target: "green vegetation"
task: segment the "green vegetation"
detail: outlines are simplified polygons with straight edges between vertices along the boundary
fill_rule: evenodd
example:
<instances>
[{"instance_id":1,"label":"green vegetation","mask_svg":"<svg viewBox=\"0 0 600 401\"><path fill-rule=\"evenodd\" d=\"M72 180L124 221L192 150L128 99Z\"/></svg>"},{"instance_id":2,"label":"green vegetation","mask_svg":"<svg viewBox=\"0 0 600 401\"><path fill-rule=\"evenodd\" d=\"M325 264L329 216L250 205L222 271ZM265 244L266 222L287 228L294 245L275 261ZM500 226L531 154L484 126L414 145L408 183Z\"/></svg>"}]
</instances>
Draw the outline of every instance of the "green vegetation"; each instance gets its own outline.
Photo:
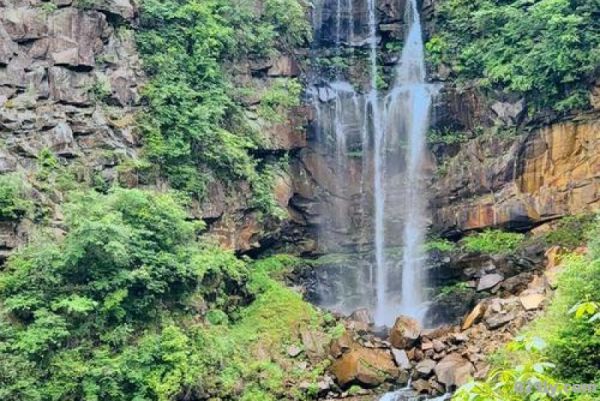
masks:
<instances>
[{"instance_id":1,"label":"green vegetation","mask_svg":"<svg viewBox=\"0 0 600 401\"><path fill-rule=\"evenodd\" d=\"M505 90L525 96L530 105L538 109L551 107L560 112L589 108L589 85L600 64L600 20L597 14L598 5L595 1L583 0L534 0L526 2L520 0L499 2L490 0L444 0L438 9L439 31L426 44L430 61L435 64L443 63L451 67L459 80L477 79L484 88Z\"/></svg>"},{"instance_id":2,"label":"green vegetation","mask_svg":"<svg viewBox=\"0 0 600 401\"><path fill-rule=\"evenodd\" d=\"M27 192L27 187L22 176L11 174L9 175L0 175L0 220L17 220L32 212L33 204L29 199Z\"/></svg>"},{"instance_id":3,"label":"green vegetation","mask_svg":"<svg viewBox=\"0 0 600 401\"><path fill-rule=\"evenodd\" d=\"M290 379L314 382L325 366L299 371L290 368L283 346L297 341L299 330L320 332L324 326L334 324L278 281L298 263L290 256L280 256L252 263L195 238L203 226L187 220L184 210L172 195L147 191L115 189L104 195L91 191L71 193L64 208L66 235L62 239L41 231L32 243L12 256L0 276L0 399L7 401L64 401L76 399L107 401L180 399L185 394L209 393L221 399L274 400L284 396L300 400L305 394L300 390L287 388Z\"/></svg>"},{"instance_id":4,"label":"green vegetation","mask_svg":"<svg viewBox=\"0 0 600 401\"><path fill-rule=\"evenodd\" d=\"M584 244L588 238L589 233L593 231L595 224L595 214L583 214L581 215L563 217L552 230L542 235L542 240L546 246L560 246L569 249L573 249Z\"/></svg>"},{"instance_id":5,"label":"green vegetation","mask_svg":"<svg viewBox=\"0 0 600 401\"><path fill-rule=\"evenodd\" d=\"M441 238L432 239L428 240L425 244L425 248L426 252L438 251L441 252L450 252L456 250L457 248L456 244L446 239Z\"/></svg>"},{"instance_id":6,"label":"green vegetation","mask_svg":"<svg viewBox=\"0 0 600 401\"><path fill-rule=\"evenodd\" d=\"M442 144L446 145L459 144L465 142L467 139L467 135L462 132L455 132L448 130L429 130L427 137L427 142L430 144Z\"/></svg>"},{"instance_id":7,"label":"green vegetation","mask_svg":"<svg viewBox=\"0 0 600 401\"><path fill-rule=\"evenodd\" d=\"M600 222L596 222L590 233L589 251L587 255L571 255L564 260L565 267L559 278L557 291L545 315L534 322L524 333L525 338L536 339L534 347L524 347L512 345L495 357L492 362L497 369L483 382L471 383L463 387L455 396L455 400L550 400L551 398L535 391L527 398L517 398L513 390L515 382L527 381L525 375L540 375L539 379L548 383L564 383L575 384L600 383L600 316L599 312L600 272L600 242L597 234L600 229ZM589 394L566 394L558 398L581 401L597 400L600 395L600 386L597 393ZM566 220L565 224L571 224L576 218Z\"/></svg>"},{"instance_id":8,"label":"green vegetation","mask_svg":"<svg viewBox=\"0 0 600 401\"><path fill-rule=\"evenodd\" d=\"M456 294L464 294L470 292L471 290L467 283L463 282L459 282L454 284L445 286L439 289L437 296L445 297L450 296Z\"/></svg>"},{"instance_id":9,"label":"green vegetation","mask_svg":"<svg viewBox=\"0 0 600 401\"><path fill-rule=\"evenodd\" d=\"M259 12L253 2L234 2L219 0L198 0L170 1L144 0L141 6L141 28L137 34L137 43L147 71L151 78L144 91L148 109L141 119L145 145L145 154L149 162L158 169L155 173L168 178L172 187L200 197L205 193L207 184L215 175L227 181L246 180L251 184L254 192L264 191L263 166L253 153L260 143L258 134L247 121L240 102L236 99L232 75L237 61L244 58L267 58L276 55L278 50L302 44L309 36L310 30L301 5L297 0L266 0ZM281 119L282 109L296 104L300 86L293 80L284 84L278 81L268 93L260 109L272 120ZM260 205L264 211L270 212L274 204L270 201ZM266 199L265 194L259 194L259 198Z\"/></svg>"},{"instance_id":10,"label":"green vegetation","mask_svg":"<svg viewBox=\"0 0 600 401\"><path fill-rule=\"evenodd\" d=\"M491 254L506 253L512 252L518 249L525 237L523 234L518 233L506 232L498 230L488 230L469 236L463 239L462 244L465 250L472 252L478 252Z\"/></svg>"},{"instance_id":11,"label":"green vegetation","mask_svg":"<svg viewBox=\"0 0 600 401\"><path fill-rule=\"evenodd\" d=\"M284 110L300 105L300 97L302 90L302 85L295 79L278 78L262 97L258 111L260 116L271 122L281 123L285 122L284 115Z\"/></svg>"}]
</instances>

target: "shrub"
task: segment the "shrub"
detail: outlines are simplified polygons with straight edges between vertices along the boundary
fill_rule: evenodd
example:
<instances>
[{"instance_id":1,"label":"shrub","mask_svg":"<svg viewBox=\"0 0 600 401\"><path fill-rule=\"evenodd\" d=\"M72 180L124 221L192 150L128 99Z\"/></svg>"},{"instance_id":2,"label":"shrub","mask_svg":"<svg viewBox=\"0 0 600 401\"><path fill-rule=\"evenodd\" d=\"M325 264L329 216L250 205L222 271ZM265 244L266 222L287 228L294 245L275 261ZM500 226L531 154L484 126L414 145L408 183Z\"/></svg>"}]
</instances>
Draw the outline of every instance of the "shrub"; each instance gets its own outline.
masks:
<instances>
[{"instance_id":1,"label":"shrub","mask_svg":"<svg viewBox=\"0 0 600 401\"><path fill-rule=\"evenodd\" d=\"M427 252L435 251L444 252L451 252L457 249L456 243L450 241L446 239L439 239L434 239L428 240L425 244L425 248Z\"/></svg>"},{"instance_id":2,"label":"shrub","mask_svg":"<svg viewBox=\"0 0 600 401\"><path fill-rule=\"evenodd\" d=\"M430 61L434 63L445 63L451 67L460 80L477 79L483 87L504 90L523 95L536 108L551 107L560 112L589 107L588 86L600 63L600 21L596 15L597 5L594 1L580 0L538 0L526 3L520 1L464 0L444 0L438 8L439 31L430 40L427 46Z\"/></svg>"},{"instance_id":3,"label":"shrub","mask_svg":"<svg viewBox=\"0 0 600 401\"><path fill-rule=\"evenodd\" d=\"M542 236L542 240L546 246L560 246L569 249L573 249L584 244L588 238L589 234L594 229L596 216L593 214L583 214L585 215L569 216L565 217L560 220L555 228Z\"/></svg>"},{"instance_id":4,"label":"shrub","mask_svg":"<svg viewBox=\"0 0 600 401\"><path fill-rule=\"evenodd\" d=\"M27 184L25 184L23 177L13 174L8 175L0 175L0 220L17 220L32 212L33 204L28 198L27 189Z\"/></svg>"},{"instance_id":5,"label":"shrub","mask_svg":"<svg viewBox=\"0 0 600 401\"><path fill-rule=\"evenodd\" d=\"M467 251L493 254L513 252L518 249L524 239L524 235L519 233L514 233L497 230L488 230L466 237L463 241L463 246Z\"/></svg>"},{"instance_id":6,"label":"shrub","mask_svg":"<svg viewBox=\"0 0 600 401\"><path fill-rule=\"evenodd\" d=\"M502 368L492 371L485 380L480 382L472 381L459 388L452 399L456 401L550 401L554 398L549 394L533 389L529 394L525 386L529 383L533 384L539 382L553 386L558 384L556 380L548 374L554 366L546 361L541 353L546 344L538 338L527 340L521 338L507 345L507 350L527 349L529 358L513 368ZM519 391L522 384L524 391Z\"/></svg>"}]
</instances>

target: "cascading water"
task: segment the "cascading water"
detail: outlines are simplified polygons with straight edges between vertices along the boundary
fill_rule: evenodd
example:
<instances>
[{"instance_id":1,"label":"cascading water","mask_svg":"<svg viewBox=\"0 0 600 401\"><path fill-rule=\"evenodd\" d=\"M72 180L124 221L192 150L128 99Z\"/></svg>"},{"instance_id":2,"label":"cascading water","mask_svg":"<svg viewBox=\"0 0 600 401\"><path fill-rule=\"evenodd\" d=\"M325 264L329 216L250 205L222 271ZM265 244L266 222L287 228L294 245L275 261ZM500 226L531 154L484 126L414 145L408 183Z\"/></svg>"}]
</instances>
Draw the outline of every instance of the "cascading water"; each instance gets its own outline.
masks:
<instances>
[{"instance_id":1,"label":"cascading water","mask_svg":"<svg viewBox=\"0 0 600 401\"><path fill-rule=\"evenodd\" d=\"M368 88L358 89L344 79L337 67L332 80L319 75L311 91L316 110L317 152L329 160L328 167L314 175L334 180L323 208L320 241L324 249L361 254L345 264L338 277L339 282L331 284L332 276L321 276L321 305L346 313L363 306L371 310L378 325L391 325L399 314L403 314L422 319L425 313L422 276L424 255L422 250L427 224L427 201L423 184L426 147L425 139L435 87L426 83L426 76L421 26L416 0L409 0L406 5L405 18L407 30L401 55L395 69L395 78L385 96L379 88L381 80L379 60L378 13L376 0L367 0L366 9L361 11L362 21L355 21L352 0L322 0L314 12L320 19L315 26L320 34L327 29L326 17L331 25L331 43L337 56L343 55L349 43L360 43L368 48ZM360 149L360 160L355 160L356 149ZM355 32L355 26L366 27L361 32Z\"/></svg>"}]
</instances>

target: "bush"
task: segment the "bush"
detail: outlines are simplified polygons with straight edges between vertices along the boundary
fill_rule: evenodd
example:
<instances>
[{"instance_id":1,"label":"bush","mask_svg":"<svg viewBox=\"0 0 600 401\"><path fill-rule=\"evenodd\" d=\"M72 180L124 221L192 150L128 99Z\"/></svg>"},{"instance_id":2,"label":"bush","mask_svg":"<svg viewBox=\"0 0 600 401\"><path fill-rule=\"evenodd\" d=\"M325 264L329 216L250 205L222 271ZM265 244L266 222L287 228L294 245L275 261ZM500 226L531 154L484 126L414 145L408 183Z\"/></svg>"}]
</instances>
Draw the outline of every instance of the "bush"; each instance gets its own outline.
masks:
<instances>
[{"instance_id":1,"label":"bush","mask_svg":"<svg viewBox=\"0 0 600 401\"><path fill-rule=\"evenodd\" d=\"M498 230L488 230L466 237L463 241L463 246L467 251L493 254L506 253L512 252L518 249L525 237L523 234L518 233L506 232Z\"/></svg>"},{"instance_id":2,"label":"bush","mask_svg":"<svg viewBox=\"0 0 600 401\"><path fill-rule=\"evenodd\" d=\"M569 216L562 218L552 230L542 236L542 240L546 246L560 246L569 249L573 249L586 243L589 235L594 230L596 216L593 214L583 214L585 215Z\"/></svg>"},{"instance_id":3,"label":"bush","mask_svg":"<svg viewBox=\"0 0 600 401\"><path fill-rule=\"evenodd\" d=\"M190 221L177 199L169 194L136 190L115 189L107 194L74 192L65 206L66 235L61 239L40 233L35 241L12 256L0 274L0 398L4 401L62 401L75 400L121 401L132 400L163 401L182 399L191 394L207 394L222 399L278 399L301 400L305 395L304 391L285 387L289 380L310 382L312 389L326 365L299 370L287 358L285 346L297 341L300 330L321 331L331 323L299 294L279 282L299 263L295 257L282 255L251 263L217 247L195 240L202 226ZM337 330L332 326L329 334L323 333L325 342Z\"/></svg>"},{"instance_id":4,"label":"bush","mask_svg":"<svg viewBox=\"0 0 600 401\"><path fill-rule=\"evenodd\" d=\"M457 247L455 243L445 239L430 239L425 244L425 248L427 252L435 251L444 252L449 252L453 251L457 249Z\"/></svg>"},{"instance_id":5,"label":"bush","mask_svg":"<svg viewBox=\"0 0 600 401\"><path fill-rule=\"evenodd\" d=\"M17 220L32 212L33 207L33 203L28 199L27 188L23 177L12 174L10 175L0 175L0 220Z\"/></svg>"},{"instance_id":6,"label":"bush","mask_svg":"<svg viewBox=\"0 0 600 401\"><path fill-rule=\"evenodd\" d=\"M600 21L597 17L597 5L594 1L582 0L537 0L526 3L520 1L464 0L444 0L438 8L439 31L432 37L427 45L430 61L436 64L445 63L451 67L460 80L477 79L483 87L508 91L522 95L536 108L552 107L560 113L589 107L589 86L600 63Z\"/></svg>"}]
</instances>

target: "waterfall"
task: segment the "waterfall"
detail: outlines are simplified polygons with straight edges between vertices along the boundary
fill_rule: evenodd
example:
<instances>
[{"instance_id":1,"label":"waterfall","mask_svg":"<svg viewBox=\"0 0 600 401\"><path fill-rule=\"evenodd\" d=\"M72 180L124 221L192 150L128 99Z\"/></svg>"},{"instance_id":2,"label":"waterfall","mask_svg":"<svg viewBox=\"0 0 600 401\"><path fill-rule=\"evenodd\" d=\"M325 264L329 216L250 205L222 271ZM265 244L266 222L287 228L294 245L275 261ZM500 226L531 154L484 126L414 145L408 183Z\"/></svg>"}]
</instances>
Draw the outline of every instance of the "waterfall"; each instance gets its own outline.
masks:
<instances>
[{"instance_id":1,"label":"waterfall","mask_svg":"<svg viewBox=\"0 0 600 401\"><path fill-rule=\"evenodd\" d=\"M421 320L424 316L423 272L424 258L423 247L428 219L424 169L426 149L426 134L435 86L427 83L420 18L416 0L408 0L405 12L407 30L401 55L395 69L395 79L385 92L379 88L381 81L379 59L378 13L376 0L367 0L366 9L360 12L367 20L355 21L352 0L326 0L317 11L320 19L314 30L326 36L328 22L331 27L329 43L335 46L333 54L342 55L342 47L354 42L364 44L368 52L368 88L358 89L348 81L336 65L332 80L321 74L309 91L316 109L317 153L328 159L328 168L318 172L318 176L335 176L321 213L320 246L343 253L356 252L359 256L336 267L335 272L324 272L318 283L321 305L347 314L362 306L372 311L377 325L391 325L399 314L405 314ZM357 244L369 243L372 251L357 249ZM358 147L361 159L357 162L353 157ZM365 31L355 32L354 26L365 26Z\"/></svg>"}]
</instances>

